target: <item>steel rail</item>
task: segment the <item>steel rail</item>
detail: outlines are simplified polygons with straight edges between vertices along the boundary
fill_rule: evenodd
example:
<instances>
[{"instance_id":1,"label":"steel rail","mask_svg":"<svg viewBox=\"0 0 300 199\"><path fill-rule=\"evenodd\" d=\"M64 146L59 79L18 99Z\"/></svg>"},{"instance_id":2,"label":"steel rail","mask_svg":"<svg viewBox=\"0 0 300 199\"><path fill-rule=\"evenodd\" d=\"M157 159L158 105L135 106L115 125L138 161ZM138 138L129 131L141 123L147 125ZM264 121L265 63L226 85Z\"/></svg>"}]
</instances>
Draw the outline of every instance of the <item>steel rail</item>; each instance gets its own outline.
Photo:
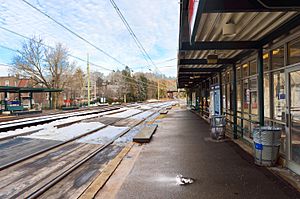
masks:
<instances>
[{"instance_id":1,"label":"steel rail","mask_svg":"<svg viewBox=\"0 0 300 199\"><path fill-rule=\"evenodd\" d=\"M0 126L0 131L2 132L12 130L19 128L22 128L30 126L44 124L52 122L57 120L62 119L78 116L82 116L86 115L99 113L108 111L106 109L108 108L102 108L97 111L93 112L88 112L84 111L84 113L81 113L77 115L70 115L62 116L64 115L58 117L52 116L47 117L49 118L41 119L35 118L37 119L35 119L22 122L10 123L5 126L5 124L1 125ZM120 109L117 107L112 108L114 109L108 109L111 110L115 110Z\"/></svg>"},{"instance_id":2,"label":"steel rail","mask_svg":"<svg viewBox=\"0 0 300 199\"><path fill-rule=\"evenodd\" d=\"M0 171L4 170L5 169L15 165L19 163L29 159L33 157L49 151L53 149L61 146L76 140L86 136L104 128L115 123L128 118L136 115L142 113L142 112L138 113L137 113L124 118L121 118L116 121L110 122L110 123L95 129L89 131L85 133L68 140L62 142L51 146L36 152L21 158L6 164L0 166Z\"/></svg>"},{"instance_id":3,"label":"steel rail","mask_svg":"<svg viewBox=\"0 0 300 199\"><path fill-rule=\"evenodd\" d=\"M151 114L125 131L117 135L113 138L108 141L108 142L98 149L89 154L88 156L81 160L77 163L62 173L57 176L46 184L36 191L32 193L27 196L28 199L33 199L37 198L59 182L78 168L92 158L97 154L109 146L115 141L119 138L123 136L135 127L142 123L143 122L148 118L152 116L156 113L158 113L158 111L156 111ZM127 117L128 118L141 113L138 113ZM127 118L123 118L120 120L125 119Z\"/></svg>"}]
</instances>

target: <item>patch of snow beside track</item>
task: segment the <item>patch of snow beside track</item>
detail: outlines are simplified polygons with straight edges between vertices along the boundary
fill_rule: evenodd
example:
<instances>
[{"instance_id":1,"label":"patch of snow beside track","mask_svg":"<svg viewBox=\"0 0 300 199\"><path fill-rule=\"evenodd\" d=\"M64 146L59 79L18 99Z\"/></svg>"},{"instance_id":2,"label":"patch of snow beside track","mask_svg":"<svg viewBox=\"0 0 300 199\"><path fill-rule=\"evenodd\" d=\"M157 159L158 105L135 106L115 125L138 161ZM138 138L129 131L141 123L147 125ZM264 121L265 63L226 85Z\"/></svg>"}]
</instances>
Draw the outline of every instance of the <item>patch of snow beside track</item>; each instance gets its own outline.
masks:
<instances>
[{"instance_id":1,"label":"patch of snow beside track","mask_svg":"<svg viewBox=\"0 0 300 199\"><path fill-rule=\"evenodd\" d=\"M80 123L77 123L66 127L60 128L59 129L55 127L49 129L45 129L27 136L21 136L24 138L43 139L55 140L62 141L66 141L86 133L89 131L95 130L106 125L103 124L98 122L82 123L84 122Z\"/></svg>"},{"instance_id":2,"label":"patch of snow beside track","mask_svg":"<svg viewBox=\"0 0 300 199\"><path fill-rule=\"evenodd\" d=\"M135 115L129 118L133 119L142 120L148 117L155 112L151 111L146 111L144 112L143 112L139 114Z\"/></svg>"},{"instance_id":3,"label":"patch of snow beside track","mask_svg":"<svg viewBox=\"0 0 300 199\"><path fill-rule=\"evenodd\" d=\"M7 137L22 135L33 131L37 131L46 130L44 131L50 130L54 128L56 128L56 126L80 121L83 120L98 117L108 114L112 114L117 112L127 110L125 109L119 109L115 110L109 111L95 114L79 116L75 116L63 119L61 119L45 124L27 127L22 128L11 131L3 132L0 133L0 140L1 138L3 139Z\"/></svg>"},{"instance_id":4,"label":"patch of snow beside track","mask_svg":"<svg viewBox=\"0 0 300 199\"><path fill-rule=\"evenodd\" d=\"M107 127L89 135L82 138L76 141L77 142L81 143L98 144L105 144L118 135L129 129L128 127L123 127L109 126Z\"/></svg>"},{"instance_id":5,"label":"patch of snow beside track","mask_svg":"<svg viewBox=\"0 0 300 199\"><path fill-rule=\"evenodd\" d=\"M129 109L123 112L118 113L106 116L107 117L121 118L125 118L129 117L138 113L141 113L142 111L138 109Z\"/></svg>"}]
</instances>

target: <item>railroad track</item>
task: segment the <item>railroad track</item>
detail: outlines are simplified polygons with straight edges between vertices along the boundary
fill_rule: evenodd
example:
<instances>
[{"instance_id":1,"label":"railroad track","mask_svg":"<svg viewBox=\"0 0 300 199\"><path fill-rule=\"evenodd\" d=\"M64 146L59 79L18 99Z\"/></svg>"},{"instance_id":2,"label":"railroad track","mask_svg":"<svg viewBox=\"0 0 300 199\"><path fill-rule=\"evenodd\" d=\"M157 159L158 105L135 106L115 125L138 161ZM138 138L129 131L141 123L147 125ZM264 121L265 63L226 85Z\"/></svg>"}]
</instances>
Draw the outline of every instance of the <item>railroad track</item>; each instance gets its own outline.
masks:
<instances>
[{"instance_id":1,"label":"railroad track","mask_svg":"<svg viewBox=\"0 0 300 199\"><path fill-rule=\"evenodd\" d=\"M119 107L112 106L114 107L102 107L98 109L94 110L75 112L74 112L63 114L62 113L54 115L37 117L31 118L26 118L18 120L14 120L6 122L1 122L0 125L0 132L3 132L18 129L16 128L21 128L38 125L52 122L61 119L69 118L70 117L81 116L98 113L108 111L120 109L121 107L117 106Z\"/></svg>"},{"instance_id":2,"label":"railroad track","mask_svg":"<svg viewBox=\"0 0 300 199\"><path fill-rule=\"evenodd\" d=\"M157 110L129 128L116 135L110 139L100 146L96 146L89 148L90 146L83 145L82 147L75 145L75 140L82 138L121 121L137 115L144 113L142 112L131 115L127 118L121 118L103 126L99 128L86 133L71 140L66 141L55 146L50 147L41 151L37 153L5 166L0 173L0 180L8 184L0 186L0 194L0 198L35 198L39 197L47 191L52 188L58 183L80 167L85 164L98 154L106 150L111 147L112 143L121 137L125 135L134 128L143 122L148 118L159 112ZM21 190L16 192L11 192L6 195L1 193L6 193L7 189L12 188L14 181L10 181L10 185L8 181L11 179L8 177L16 178L18 182L22 181L22 177L19 178L13 175L6 176L5 173L11 172L22 174L23 169L30 167L38 162L40 162L43 155L59 154L58 149L71 147L69 146L77 147L81 155L77 159L73 159L69 165L67 165L60 170L61 171L51 175L51 172L39 181L37 182L30 182L33 183L29 186L18 188ZM59 160L54 165L60 164ZM61 159L66 158L62 156ZM68 153L71 154L72 150ZM38 168L41 170L44 168ZM44 161L48 159L46 158ZM35 167L33 166L33 170ZM22 184L18 186L22 186Z\"/></svg>"},{"instance_id":3,"label":"railroad track","mask_svg":"<svg viewBox=\"0 0 300 199\"><path fill-rule=\"evenodd\" d=\"M58 147L74 141L86 136L90 134L100 130L106 127L124 119L127 119L125 118L121 118L117 120L115 120L104 125L93 129L83 134L77 136L71 139L61 142L56 143L51 145L47 147L37 151L33 153L23 157L10 162L5 164L0 165L0 171L19 163L26 160L43 153ZM110 114L113 114L119 113L125 111L123 110L119 112L114 112ZM32 133L38 132L37 131L37 130L33 131L29 132ZM137 114L130 115L129 117L139 114L138 112ZM75 121L78 122L83 121L81 120L79 121ZM104 116L108 116L106 115L101 115ZM26 133L27 136L29 133ZM95 117L99 117L97 116L93 116ZM94 118L92 117L88 119ZM20 136L20 135L21 134L17 135ZM74 123L73 121L72 123ZM22 135L24 135L23 133Z\"/></svg>"},{"instance_id":4,"label":"railroad track","mask_svg":"<svg viewBox=\"0 0 300 199\"><path fill-rule=\"evenodd\" d=\"M80 136L44 150L15 162L3 168L0 172L0 198L55 198L75 198L80 197L81 194L90 183L88 182L101 171L100 167L117 153L121 151L123 146L112 144L118 139L127 135L128 133L151 117L158 115L159 110L156 106L156 110L139 121L131 124L131 127L123 130L101 144L86 144L75 142L81 139L94 134L98 131L104 130L111 125L124 124L130 121L131 118L141 115L147 111L143 111L124 118L120 118L99 128L98 130L95 129ZM59 188L65 186L69 186L69 188L61 189ZM166 107L161 104L161 108ZM72 195L66 195L66 189L67 193Z\"/></svg>"}]
</instances>

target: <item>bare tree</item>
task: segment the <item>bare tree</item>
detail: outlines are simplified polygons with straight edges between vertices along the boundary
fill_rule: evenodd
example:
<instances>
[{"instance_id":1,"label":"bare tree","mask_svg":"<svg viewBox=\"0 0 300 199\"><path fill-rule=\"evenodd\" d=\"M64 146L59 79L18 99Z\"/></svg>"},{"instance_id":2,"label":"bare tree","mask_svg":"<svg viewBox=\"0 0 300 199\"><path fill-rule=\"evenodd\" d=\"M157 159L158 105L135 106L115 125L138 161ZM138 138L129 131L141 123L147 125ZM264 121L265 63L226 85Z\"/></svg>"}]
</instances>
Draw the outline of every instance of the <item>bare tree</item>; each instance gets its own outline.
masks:
<instances>
[{"instance_id":1,"label":"bare tree","mask_svg":"<svg viewBox=\"0 0 300 199\"><path fill-rule=\"evenodd\" d=\"M42 39L33 38L27 42L24 42L22 48L19 52L20 53L13 58L13 67L12 72L21 76L26 77L30 77L36 85L44 86L48 88L52 88L63 89L66 85L71 79L75 67L75 63L69 62L68 57L68 50L60 43L55 46L55 48L49 48L44 46ZM58 103L59 94L55 93L53 97L53 103L55 109Z\"/></svg>"}]
</instances>

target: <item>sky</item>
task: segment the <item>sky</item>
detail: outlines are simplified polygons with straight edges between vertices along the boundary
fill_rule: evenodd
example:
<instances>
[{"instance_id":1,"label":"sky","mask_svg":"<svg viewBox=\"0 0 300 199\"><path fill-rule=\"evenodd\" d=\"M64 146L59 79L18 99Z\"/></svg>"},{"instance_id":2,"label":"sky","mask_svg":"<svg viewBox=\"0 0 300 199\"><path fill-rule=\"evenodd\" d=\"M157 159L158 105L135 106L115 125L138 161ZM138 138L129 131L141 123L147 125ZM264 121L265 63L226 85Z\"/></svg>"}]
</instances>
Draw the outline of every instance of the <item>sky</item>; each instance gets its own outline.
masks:
<instances>
[{"instance_id":1,"label":"sky","mask_svg":"<svg viewBox=\"0 0 300 199\"><path fill-rule=\"evenodd\" d=\"M109 71L99 67L100 66L113 70L123 69L127 65L135 72L144 72L155 71L155 66L153 66L149 60L147 62L140 51L116 12L109 0L26 0L30 3L87 40L121 62L121 64L75 36L28 5L21 0L0 0L0 76L8 75L10 67L8 65L12 63L12 59L17 53L4 47L16 50L20 49L23 43L27 39L2 29L4 28L15 32L30 38L37 37L42 38L47 45L52 46L59 42L66 46L71 54L85 60L88 53L90 58L90 62L99 65L99 66L91 65L91 71L98 71L108 75ZM176 64L178 41L179 5L177 0L114 0L125 18L139 40L161 73L166 75L175 77L177 69ZM86 71L86 63L76 59L77 65Z\"/></svg>"}]
</instances>

